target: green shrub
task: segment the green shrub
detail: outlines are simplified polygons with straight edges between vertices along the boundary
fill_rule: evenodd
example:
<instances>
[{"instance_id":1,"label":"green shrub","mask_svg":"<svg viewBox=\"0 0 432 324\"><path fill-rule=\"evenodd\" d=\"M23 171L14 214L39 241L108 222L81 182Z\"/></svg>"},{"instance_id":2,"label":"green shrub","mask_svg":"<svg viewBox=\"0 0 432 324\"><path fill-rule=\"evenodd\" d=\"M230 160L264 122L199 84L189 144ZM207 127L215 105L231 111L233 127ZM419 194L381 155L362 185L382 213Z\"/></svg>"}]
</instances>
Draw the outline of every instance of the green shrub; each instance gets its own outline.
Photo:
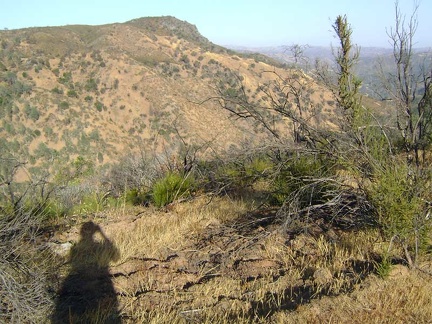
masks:
<instances>
[{"instance_id":1,"label":"green shrub","mask_svg":"<svg viewBox=\"0 0 432 324\"><path fill-rule=\"evenodd\" d=\"M253 154L246 156L242 156L226 159L220 159L212 161L201 161L197 166L198 172L203 189L206 191L221 193L243 194L245 188L252 189L254 184L258 181L264 180L266 181L274 168L274 164L267 156L259 154Z\"/></svg>"},{"instance_id":2,"label":"green shrub","mask_svg":"<svg viewBox=\"0 0 432 324\"><path fill-rule=\"evenodd\" d=\"M36 121L39 119L40 115L40 114L37 108L35 107L30 106L29 104L26 104L24 111L27 117L34 121Z\"/></svg>"},{"instance_id":3,"label":"green shrub","mask_svg":"<svg viewBox=\"0 0 432 324\"><path fill-rule=\"evenodd\" d=\"M380 278L385 279L389 276L390 273L392 268L392 264L391 261L388 256L385 255L381 261L382 262L375 262L375 270L377 274Z\"/></svg>"},{"instance_id":4,"label":"green shrub","mask_svg":"<svg viewBox=\"0 0 432 324\"><path fill-rule=\"evenodd\" d=\"M285 165L277 174L272 184L272 203L279 204L283 204L289 195L296 194L300 208L308 207L306 206L324 202L326 193L328 190L332 189L327 181L315 181L319 179L329 178L332 174L331 171L326 162L314 156L304 156L295 158Z\"/></svg>"},{"instance_id":5,"label":"green shrub","mask_svg":"<svg viewBox=\"0 0 432 324\"><path fill-rule=\"evenodd\" d=\"M71 210L71 214L78 215L99 212L101 208L101 206L95 196L86 196L80 204L75 205Z\"/></svg>"},{"instance_id":6,"label":"green shrub","mask_svg":"<svg viewBox=\"0 0 432 324\"><path fill-rule=\"evenodd\" d=\"M90 175L93 174L94 170L94 163L89 159L87 159L81 156L79 156L72 162L73 172L73 173L75 177L85 177Z\"/></svg>"},{"instance_id":7,"label":"green shrub","mask_svg":"<svg viewBox=\"0 0 432 324\"><path fill-rule=\"evenodd\" d=\"M64 72L62 78L61 76L58 80L59 83L64 84L68 84L72 82L72 73L70 72Z\"/></svg>"},{"instance_id":8,"label":"green shrub","mask_svg":"<svg viewBox=\"0 0 432 324\"><path fill-rule=\"evenodd\" d=\"M86 91L95 91L95 93L98 89L98 83L95 79L91 78L87 80L85 85L84 87Z\"/></svg>"},{"instance_id":9,"label":"green shrub","mask_svg":"<svg viewBox=\"0 0 432 324\"><path fill-rule=\"evenodd\" d=\"M72 89L67 91L67 96L69 97L73 97L77 98L78 96L77 92L74 90Z\"/></svg>"},{"instance_id":10,"label":"green shrub","mask_svg":"<svg viewBox=\"0 0 432 324\"><path fill-rule=\"evenodd\" d=\"M242 188L250 186L257 180L261 178L265 178L268 172L273 168L273 164L269 160L259 156L255 156L250 158L240 159L227 164L223 166L219 173L224 182L229 183L235 187Z\"/></svg>"},{"instance_id":11,"label":"green shrub","mask_svg":"<svg viewBox=\"0 0 432 324\"><path fill-rule=\"evenodd\" d=\"M57 106L61 109L59 110L64 110L69 108L69 103L65 101L63 101Z\"/></svg>"},{"instance_id":12,"label":"green shrub","mask_svg":"<svg viewBox=\"0 0 432 324\"><path fill-rule=\"evenodd\" d=\"M372 184L368 191L369 198L376 210L379 223L382 228L385 235L389 238L396 236L402 239L406 239L418 231L420 225L417 221L423 210L424 204L421 194L419 194L419 186L414 186L411 182L408 167L404 164L396 164L386 166L381 170L375 173Z\"/></svg>"},{"instance_id":13,"label":"green shrub","mask_svg":"<svg viewBox=\"0 0 432 324\"><path fill-rule=\"evenodd\" d=\"M161 179L154 184L152 194L154 203L158 207L162 207L172 202L177 199L190 195L193 189L193 181L189 176L183 177L179 173L174 173L170 172Z\"/></svg>"},{"instance_id":14,"label":"green shrub","mask_svg":"<svg viewBox=\"0 0 432 324\"><path fill-rule=\"evenodd\" d=\"M135 205L143 205L147 204L150 199L150 195L147 192L141 191L137 189L130 189L132 190L128 190L125 194L125 201L130 204Z\"/></svg>"},{"instance_id":15,"label":"green shrub","mask_svg":"<svg viewBox=\"0 0 432 324\"><path fill-rule=\"evenodd\" d=\"M254 157L252 160L247 162L245 166L245 172L247 176L250 176L257 177L263 176L274 167L272 162L267 158L258 156L259 157Z\"/></svg>"},{"instance_id":16,"label":"green shrub","mask_svg":"<svg viewBox=\"0 0 432 324\"><path fill-rule=\"evenodd\" d=\"M403 248L403 256L411 267L414 266L420 253L430 249L430 236L432 228L432 224L430 216L430 185L431 175L429 170L418 170L412 165L408 165L404 162L392 162L386 164L382 168L375 171L371 185L366 188L369 200L374 207L377 220L384 235L389 241L389 246L388 251L391 252L393 244L398 245Z\"/></svg>"},{"instance_id":17,"label":"green shrub","mask_svg":"<svg viewBox=\"0 0 432 324\"><path fill-rule=\"evenodd\" d=\"M58 201L54 199L49 199L44 205L41 213L43 221L50 221L55 220L67 214L68 210L65 206Z\"/></svg>"},{"instance_id":18,"label":"green shrub","mask_svg":"<svg viewBox=\"0 0 432 324\"><path fill-rule=\"evenodd\" d=\"M95 106L98 112L102 112L103 109L105 109L105 107L103 103L97 100L95 103Z\"/></svg>"},{"instance_id":19,"label":"green shrub","mask_svg":"<svg viewBox=\"0 0 432 324\"><path fill-rule=\"evenodd\" d=\"M84 196L79 204L72 207L70 213L80 215L100 212L108 206L107 194L100 192L95 191Z\"/></svg>"},{"instance_id":20,"label":"green shrub","mask_svg":"<svg viewBox=\"0 0 432 324\"><path fill-rule=\"evenodd\" d=\"M52 89L51 92L58 94L62 94L64 93L63 89L59 88L60 87L56 87Z\"/></svg>"},{"instance_id":21,"label":"green shrub","mask_svg":"<svg viewBox=\"0 0 432 324\"><path fill-rule=\"evenodd\" d=\"M182 62L187 64L188 63L190 62L189 57L188 58L187 54L183 54L180 59L181 62L182 60Z\"/></svg>"}]
</instances>

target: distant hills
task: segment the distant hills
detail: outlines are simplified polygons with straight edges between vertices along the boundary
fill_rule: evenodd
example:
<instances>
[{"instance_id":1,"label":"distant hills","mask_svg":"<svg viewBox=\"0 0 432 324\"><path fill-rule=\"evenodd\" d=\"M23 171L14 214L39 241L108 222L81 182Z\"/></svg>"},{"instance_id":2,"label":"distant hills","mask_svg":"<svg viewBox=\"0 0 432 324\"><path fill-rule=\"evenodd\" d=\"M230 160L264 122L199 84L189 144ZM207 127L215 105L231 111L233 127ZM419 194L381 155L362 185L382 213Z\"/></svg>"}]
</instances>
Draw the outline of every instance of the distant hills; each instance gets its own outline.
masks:
<instances>
[{"instance_id":1,"label":"distant hills","mask_svg":"<svg viewBox=\"0 0 432 324\"><path fill-rule=\"evenodd\" d=\"M390 73L394 71L394 66L393 49L388 47L360 47L360 55L358 63L355 69L357 74L363 81L362 91L366 94L378 99L385 99L387 96L383 90L379 80L381 79L380 72L380 66L382 66L384 73ZM245 53L260 53L273 58L283 63L289 64L293 64L308 71L313 69L316 59L332 64L334 60L333 48L329 47L301 45L302 57L296 61L290 46L256 47L243 47L229 46L230 49ZM432 67L432 48L417 48L414 50L413 61L415 67L424 64ZM421 73L421 71L415 71L415 73Z\"/></svg>"},{"instance_id":2,"label":"distant hills","mask_svg":"<svg viewBox=\"0 0 432 324\"><path fill-rule=\"evenodd\" d=\"M183 144L207 147L216 152L260 141L260 134L254 124L246 120L235 120L213 100L216 85L231 83L236 75L240 74L249 95L257 100L260 85L268 83L274 75L270 71L286 76L296 73L297 69L288 69L275 59L256 53L241 54L214 44L201 35L195 26L172 17L149 17L136 19L127 22L97 26L75 25L0 31L0 150L3 157L12 157L25 162L31 173L59 167L81 158L95 165L102 165L116 161L128 155L149 152L159 154L176 151ZM327 106L331 99L328 92L307 77L308 88L316 88L316 100L323 101L319 106ZM282 122L282 129L289 135L289 127Z\"/></svg>"}]
</instances>

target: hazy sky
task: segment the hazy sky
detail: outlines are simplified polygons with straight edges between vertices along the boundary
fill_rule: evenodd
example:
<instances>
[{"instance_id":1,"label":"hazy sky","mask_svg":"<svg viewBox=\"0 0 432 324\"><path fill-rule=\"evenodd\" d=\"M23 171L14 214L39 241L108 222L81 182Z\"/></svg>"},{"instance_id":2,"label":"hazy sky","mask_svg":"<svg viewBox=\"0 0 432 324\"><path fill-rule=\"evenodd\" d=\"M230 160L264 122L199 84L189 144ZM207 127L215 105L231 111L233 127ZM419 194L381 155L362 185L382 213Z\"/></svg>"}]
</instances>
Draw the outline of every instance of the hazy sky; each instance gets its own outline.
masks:
<instances>
[{"instance_id":1,"label":"hazy sky","mask_svg":"<svg viewBox=\"0 0 432 324\"><path fill-rule=\"evenodd\" d=\"M220 45L254 46L304 44L325 46L335 43L331 29L331 25L337 15L346 14L353 30L354 42L362 46L389 46L386 30L394 24L394 0L224 0L84 0L0 0L0 28L12 29L39 26L55 26L71 24L87 24L94 25L126 21L136 18L150 16L165 16L170 15L196 25L201 34L213 42ZM416 36L417 47L432 47L432 0L420 0L420 9L418 15L419 25ZM409 17L413 8L414 0L398 0L402 11Z\"/></svg>"}]
</instances>

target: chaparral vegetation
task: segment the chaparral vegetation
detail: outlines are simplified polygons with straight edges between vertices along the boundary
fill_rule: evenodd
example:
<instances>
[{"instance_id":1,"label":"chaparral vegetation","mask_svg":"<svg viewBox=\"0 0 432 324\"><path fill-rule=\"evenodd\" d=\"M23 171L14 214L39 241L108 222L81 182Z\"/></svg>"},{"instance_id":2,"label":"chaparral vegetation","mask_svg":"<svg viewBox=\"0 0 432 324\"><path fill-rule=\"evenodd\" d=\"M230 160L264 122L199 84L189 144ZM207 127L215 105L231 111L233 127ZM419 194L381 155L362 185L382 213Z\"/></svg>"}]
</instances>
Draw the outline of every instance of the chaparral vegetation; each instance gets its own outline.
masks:
<instances>
[{"instance_id":1,"label":"chaparral vegetation","mask_svg":"<svg viewBox=\"0 0 432 324\"><path fill-rule=\"evenodd\" d=\"M0 321L8 323L304 323L326 322L363 323L371 322L424 323L431 322L432 256L432 168L432 55L415 49L418 5L412 14L406 17L395 3L395 25L387 32L394 51L368 74L368 85L375 81L374 91L366 93L356 67L362 56L347 16L336 16L331 27L338 42L333 51L333 61L320 60L307 65L303 45L292 46L292 63L284 63L261 54L240 53L212 44L191 25L172 17L139 18L125 23L99 26L78 25L0 31Z\"/></svg>"}]
</instances>

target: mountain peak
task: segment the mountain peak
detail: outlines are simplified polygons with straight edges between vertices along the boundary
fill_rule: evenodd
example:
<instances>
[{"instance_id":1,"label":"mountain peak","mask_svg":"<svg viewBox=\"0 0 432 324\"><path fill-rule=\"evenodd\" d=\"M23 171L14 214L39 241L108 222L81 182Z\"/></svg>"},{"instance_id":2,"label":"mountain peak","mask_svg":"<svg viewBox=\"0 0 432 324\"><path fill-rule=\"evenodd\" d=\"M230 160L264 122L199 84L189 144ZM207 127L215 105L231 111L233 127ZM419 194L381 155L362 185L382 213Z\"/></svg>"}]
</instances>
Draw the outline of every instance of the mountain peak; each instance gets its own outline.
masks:
<instances>
[{"instance_id":1,"label":"mountain peak","mask_svg":"<svg viewBox=\"0 0 432 324\"><path fill-rule=\"evenodd\" d=\"M157 35L166 36L176 36L187 40L196 43L204 45L209 45L210 41L206 38L200 34L196 26L185 21L183 21L172 16L161 16L159 17L144 17L135 19L125 22L125 24L132 25L138 28L140 28L153 33Z\"/></svg>"}]
</instances>

